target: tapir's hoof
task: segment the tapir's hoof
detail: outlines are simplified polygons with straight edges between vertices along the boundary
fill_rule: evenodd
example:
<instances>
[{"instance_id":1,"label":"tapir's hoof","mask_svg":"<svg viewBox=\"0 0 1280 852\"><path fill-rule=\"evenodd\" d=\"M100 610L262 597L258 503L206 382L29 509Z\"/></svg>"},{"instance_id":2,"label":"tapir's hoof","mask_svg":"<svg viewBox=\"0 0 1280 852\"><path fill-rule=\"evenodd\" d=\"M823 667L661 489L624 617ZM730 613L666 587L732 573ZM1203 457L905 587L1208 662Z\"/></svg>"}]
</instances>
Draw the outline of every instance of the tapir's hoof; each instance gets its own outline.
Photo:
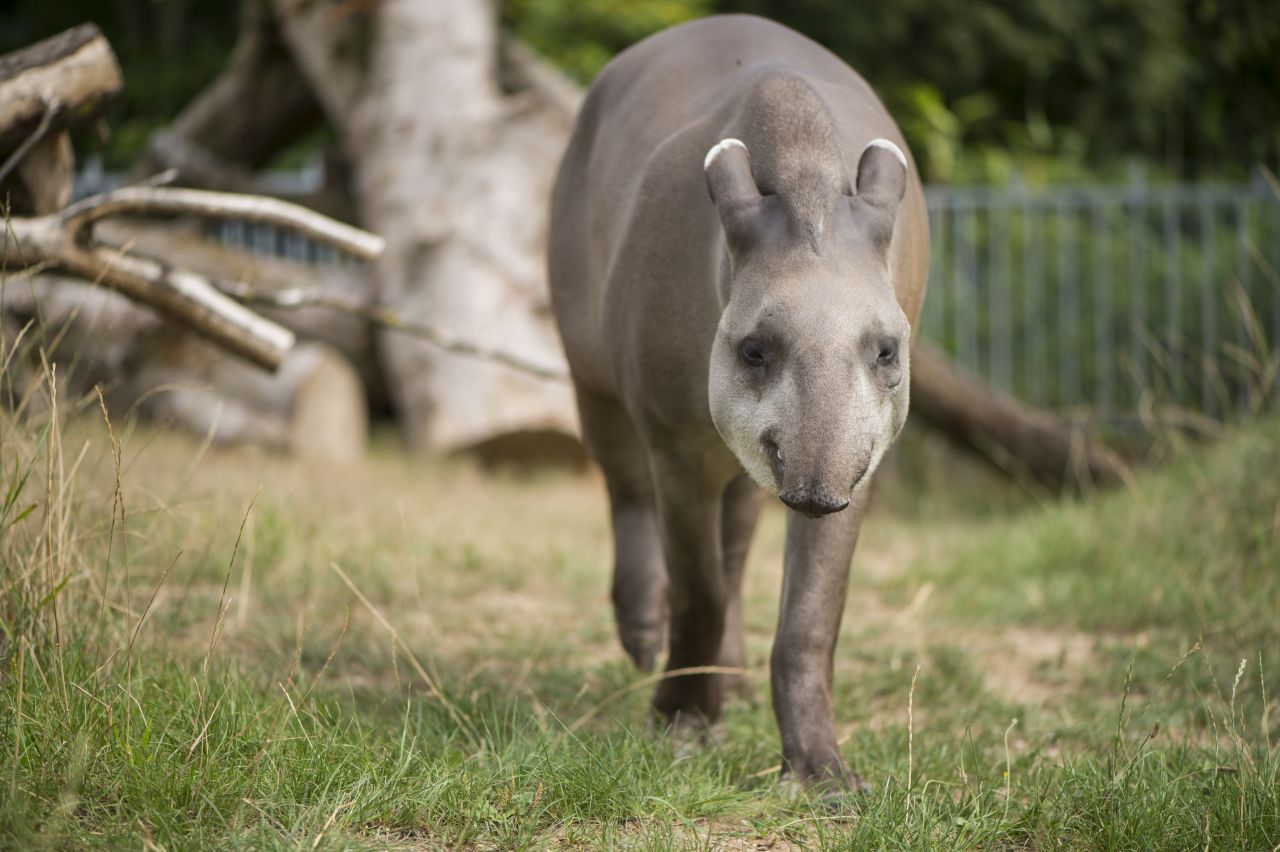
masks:
<instances>
[{"instance_id":1,"label":"tapir's hoof","mask_svg":"<svg viewBox=\"0 0 1280 852\"><path fill-rule=\"evenodd\" d=\"M654 718L658 725L665 728L666 735L672 746L677 759L683 759L693 756L707 747L719 744L723 738L723 730L719 724L709 724L702 715L695 713L677 713L671 718L658 713Z\"/></svg>"},{"instance_id":2,"label":"tapir's hoof","mask_svg":"<svg viewBox=\"0 0 1280 852\"><path fill-rule=\"evenodd\" d=\"M642 672L651 672L654 668L657 658L662 652L665 645L665 633L663 624L659 622L641 623L629 623L618 621L618 631L624 650Z\"/></svg>"},{"instance_id":3,"label":"tapir's hoof","mask_svg":"<svg viewBox=\"0 0 1280 852\"><path fill-rule=\"evenodd\" d=\"M802 794L807 794L811 801L830 813L839 813L858 809L874 791L873 787L858 774L844 767L838 767L813 775L802 777L785 770L779 780L779 793L785 798L792 800L798 799Z\"/></svg>"}]
</instances>

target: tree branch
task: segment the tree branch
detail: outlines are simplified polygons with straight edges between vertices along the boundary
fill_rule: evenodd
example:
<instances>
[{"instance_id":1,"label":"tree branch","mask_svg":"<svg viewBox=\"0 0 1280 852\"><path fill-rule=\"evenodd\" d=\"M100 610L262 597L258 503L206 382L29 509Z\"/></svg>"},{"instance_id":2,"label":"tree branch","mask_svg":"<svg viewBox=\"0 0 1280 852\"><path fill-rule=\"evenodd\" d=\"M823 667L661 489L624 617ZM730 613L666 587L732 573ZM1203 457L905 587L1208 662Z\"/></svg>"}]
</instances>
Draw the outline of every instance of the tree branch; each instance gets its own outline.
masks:
<instances>
[{"instance_id":1,"label":"tree branch","mask_svg":"<svg viewBox=\"0 0 1280 852\"><path fill-rule=\"evenodd\" d=\"M290 288L272 291L258 290L250 284L220 280L215 283L221 292L245 304L281 309L297 309L307 307L322 307L356 316L372 324L421 339L447 352L494 362L544 380L564 382L569 378L567 372L560 368L544 365L510 352L475 344L450 335L434 325L406 318L392 308L373 304L364 299L323 288Z\"/></svg>"},{"instance_id":2,"label":"tree branch","mask_svg":"<svg viewBox=\"0 0 1280 852\"><path fill-rule=\"evenodd\" d=\"M124 214L138 216L173 214L188 214L213 218L225 218L265 223L287 228L311 239L337 248L369 261L378 258L386 245L382 237L336 221L296 204L273 198L187 189L140 187L127 187L76 202L58 214L64 228L77 238L81 238L83 229L108 216Z\"/></svg>"},{"instance_id":3,"label":"tree branch","mask_svg":"<svg viewBox=\"0 0 1280 852\"><path fill-rule=\"evenodd\" d=\"M110 215L129 214L185 213L268 222L293 229L314 239L372 260L383 250L381 237L333 221L296 205L262 197L147 187L130 187L85 200L52 215L9 219L0 259L9 267L25 268L41 264L60 268L73 275L93 281L102 281L127 297L151 307L171 319L263 367L274 371L294 344L294 333L225 296L212 279L118 247L92 242L88 231L94 223Z\"/></svg>"}]
</instances>

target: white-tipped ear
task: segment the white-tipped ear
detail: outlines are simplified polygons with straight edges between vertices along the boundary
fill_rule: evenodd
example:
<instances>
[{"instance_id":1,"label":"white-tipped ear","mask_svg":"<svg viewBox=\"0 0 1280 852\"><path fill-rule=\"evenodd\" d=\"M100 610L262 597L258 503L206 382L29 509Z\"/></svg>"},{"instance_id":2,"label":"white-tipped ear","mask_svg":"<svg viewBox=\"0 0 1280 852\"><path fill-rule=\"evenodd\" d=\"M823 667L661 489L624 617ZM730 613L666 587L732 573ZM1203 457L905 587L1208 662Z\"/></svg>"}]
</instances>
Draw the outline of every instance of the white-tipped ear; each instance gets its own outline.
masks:
<instances>
[{"instance_id":1,"label":"white-tipped ear","mask_svg":"<svg viewBox=\"0 0 1280 852\"><path fill-rule=\"evenodd\" d=\"M727 137L712 147L704 157L704 173L710 197L716 208L731 249L735 249L750 244L757 227L761 195L752 173L749 151L742 141Z\"/></svg>"},{"instance_id":2,"label":"white-tipped ear","mask_svg":"<svg viewBox=\"0 0 1280 852\"><path fill-rule=\"evenodd\" d=\"M906 190L908 162L904 153L897 145L887 139L876 139L867 144L859 161L856 185L857 194L859 198L893 215Z\"/></svg>"},{"instance_id":3,"label":"white-tipped ear","mask_svg":"<svg viewBox=\"0 0 1280 852\"><path fill-rule=\"evenodd\" d=\"M704 157L704 171L708 169L719 155L730 148L735 147L741 148L744 152L747 150L745 144L736 138L727 138L722 140L711 148Z\"/></svg>"},{"instance_id":4,"label":"white-tipped ear","mask_svg":"<svg viewBox=\"0 0 1280 852\"><path fill-rule=\"evenodd\" d=\"M882 138L877 138L868 143L868 147L878 147L889 151L894 154L904 169L909 168L907 159L902 151L896 144L889 140Z\"/></svg>"},{"instance_id":5,"label":"white-tipped ear","mask_svg":"<svg viewBox=\"0 0 1280 852\"><path fill-rule=\"evenodd\" d=\"M743 142L734 138L726 138L711 148L704 159L704 170L709 192L713 201L722 211L758 200L760 195L751 170L749 151Z\"/></svg>"}]
</instances>

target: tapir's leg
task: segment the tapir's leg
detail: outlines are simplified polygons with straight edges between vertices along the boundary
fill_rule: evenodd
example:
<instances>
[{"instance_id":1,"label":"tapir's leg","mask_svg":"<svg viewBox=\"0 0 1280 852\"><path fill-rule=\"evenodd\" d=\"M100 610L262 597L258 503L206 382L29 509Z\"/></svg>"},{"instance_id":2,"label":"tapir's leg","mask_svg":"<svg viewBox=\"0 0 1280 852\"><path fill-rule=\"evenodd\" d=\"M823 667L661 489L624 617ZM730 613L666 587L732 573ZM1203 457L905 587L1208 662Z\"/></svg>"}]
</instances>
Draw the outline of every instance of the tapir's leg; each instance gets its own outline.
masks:
<instances>
[{"instance_id":1,"label":"tapir's leg","mask_svg":"<svg viewBox=\"0 0 1280 852\"><path fill-rule=\"evenodd\" d=\"M848 770L838 750L834 726L832 687L834 652L845 603L848 574L866 501L865 489L855 494L846 510L815 519L789 512L780 614L771 663L772 699L781 734L785 778L805 783L835 781L858 787L860 779Z\"/></svg>"},{"instance_id":2,"label":"tapir's leg","mask_svg":"<svg viewBox=\"0 0 1280 852\"><path fill-rule=\"evenodd\" d=\"M727 601L724 634L719 654L719 664L726 667L744 668L746 663L744 643L741 589L749 547L759 515L762 492L745 473L739 475L725 488L722 507L722 553ZM727 689L754 702L754 696L748 680L742 675L730 675L725 678Z\"/></svg>"},{"instance_id":3,"label":"tapir's leg","mask_svg":"<svg viewBox=\"0 0 1280 852\"><path fill-rule=\"evenodd\" d=\"M651 474L646 450L626 411L619 402L578 387L577 392L584 439L604 473L610 502L615 553L611 594L617 627L624 649L640 669L650 671L663 645L666 616L666 575L662 554Z\"/></svg>"},{"instance_id":4,"label":"tapir's leg","mask_svg":"<svg viewBox=\"0 0 1280 852\"><path fill-rule=\"evenodd\" d=\"M667 671L716 665L723 636L726 596L721 550L721 503L724 481L705 475L696 452L671 451L654 454L654 471L665 559L668 570L670 611ZM658 683L653 705L672 725L687 729L704 727L718 720L721 707L721 677L711 674L671 676Z\"/></svg>"}]
</instances>

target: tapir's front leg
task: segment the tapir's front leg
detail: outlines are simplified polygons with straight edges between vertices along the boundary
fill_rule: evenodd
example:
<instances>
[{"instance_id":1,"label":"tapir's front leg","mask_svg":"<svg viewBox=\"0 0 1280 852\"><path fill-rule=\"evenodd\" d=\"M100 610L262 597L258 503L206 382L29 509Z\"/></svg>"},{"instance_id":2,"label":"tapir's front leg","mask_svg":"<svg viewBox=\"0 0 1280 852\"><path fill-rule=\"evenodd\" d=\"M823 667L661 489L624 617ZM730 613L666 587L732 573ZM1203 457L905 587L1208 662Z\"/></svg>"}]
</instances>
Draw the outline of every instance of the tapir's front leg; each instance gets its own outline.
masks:
<instances>
[{"instance_id":1,"label":"tapir's front leg","mask_svg":"<svg viewBox=\"0 0 1280 852\"><path fill-rule=\"evenodd\" d=\"M701 468L700 460L693 454L654 455L654 477L669 587L668 671L716 665L724 630L726 591L721 560L721 493L724 485ZM653 704L671 725L687 729L701 729L718 720L721 710L722 682L717 674L674 675L658 683Z\"/></svg>"},{"instance_id":2,"label":"tapir's front leg","mask_svg":"<svg viewBox=\"0 0 1280 852\"><path fill-rule=\"evenodd\" d=\"M848 573L866 503L865 490L859 491L845 510L815 519L789 512L780 617L771 662L772 699L781 734L784 768L782 778L808 784L834 781L857 788L862 780L848 769L840 754L835 736L832 689L834 652L845 603Z\"/></svg>"}]
</instances>

